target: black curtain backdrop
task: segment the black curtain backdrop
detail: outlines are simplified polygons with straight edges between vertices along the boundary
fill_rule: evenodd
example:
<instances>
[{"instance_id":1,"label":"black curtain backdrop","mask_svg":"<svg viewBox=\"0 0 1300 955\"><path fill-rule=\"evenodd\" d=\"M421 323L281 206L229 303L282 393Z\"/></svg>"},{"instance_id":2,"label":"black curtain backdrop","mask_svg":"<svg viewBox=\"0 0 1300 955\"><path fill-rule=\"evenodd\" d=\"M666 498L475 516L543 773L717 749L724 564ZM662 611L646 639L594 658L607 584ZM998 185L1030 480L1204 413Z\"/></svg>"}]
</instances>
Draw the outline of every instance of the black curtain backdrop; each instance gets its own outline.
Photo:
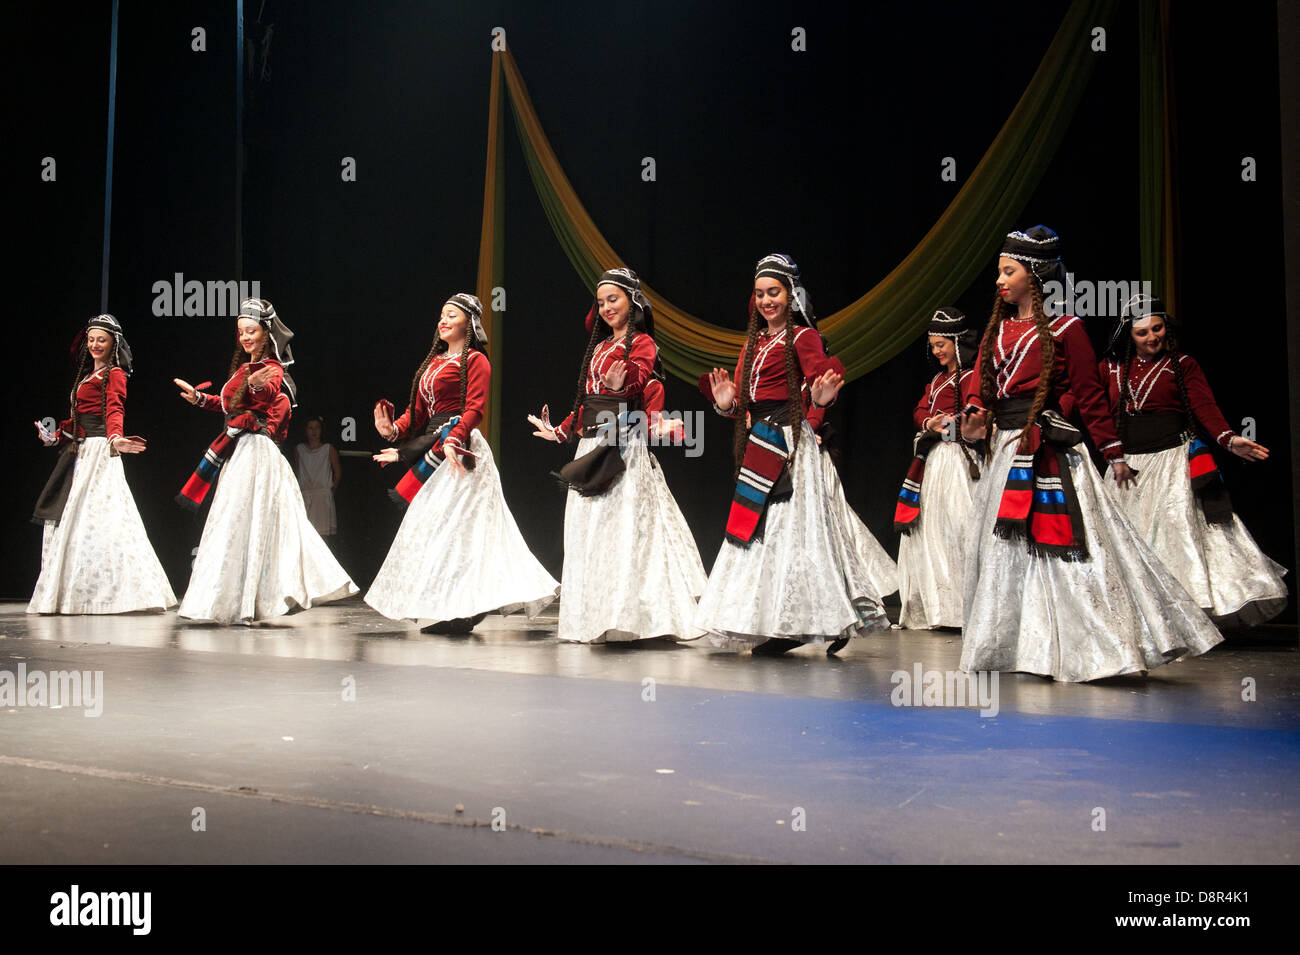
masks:
<instances>
[{"instance_id":1,"label":"black curtain backdrop","mask_svg":"<svg viewBox=\"0 0 1300 955\"><path fill-rule=\"evenodd\" d=\"M155 281L256 279L293 331L300 401L289 452L308 414L327 418L327 438L342 450L377 450L370 409L381 395L402 406L446 295L475 286L483 186L492 28L503 27L553 147L588 211L624 259L677 305L714 322L741 329L755 259L772 250L795 255L820 315L840 309L880 280L934 223L978 161L1028 83L1069 4L827 4L814 11L792 3L440 3L247 2L242 275L235 234L235 2L172 5L121 3L110 303L136 351L126 428L151 443L125 466L140 512L176 590L183 591L204 515L188 516L171 501L221 423L180 401L170 379L223 382L233 345L233 318L155 317ZM1273 460L1256 466L1219 454L1239 514L1271 557L1294 567L1280 199L1276 8L1269 2L1241 2L1230 17L1185 4L1174 9L1184 349L1200 361L1230 422L1251 417ZM28 516L54 458L34 440L33 418L66 416L72 336L98 310L111 4L89 14L82 5L29 5L17 12L9 62L19 65L11 179L22 226L11 249L24 353L6 377L5 427L10 453L1 595L26 600L39 571L40 533ZM561 571L564 493L548 475L572 452L534 439L524 416L549 401L557 419L572 400L589 298L547 225L507 118L504 348L500 463L506 497L531 548L555 576ZM1067 139L1017 223L1047 223L1063 236L1067 266L1080 280L1138 281L1137 11L1121 4ZM892 503L910 458L911 409L930 374L923 340L845 390L831 417L842 438L841 472L849 502L893 554ZM730 424L707 411L702 457L659 449L664 470L709 566L720 544L730 490ZM345 456L336 552L359 584L372 579L401 518L382 493L400 474ZM994 261L955 303L983 327L991 304ZM667 408L695 412L705 405L691 384L668 381ZM1105 344L1112 320L1089 319L1095 345ZM44 156L56 158L57 182L40 181ZM941 161L956 159L958 183L941 181ZM357 182L341 181L343 157L356 159ZM641 180L643 156L656 159L657 181ZM806 29L807 52L791 51L793 28ZM206 53L191 50L193 27L206 29ZM1242 181L1243 157L1257 161L1257 181ZM355 418L356 440L340 441L340 422Z\"/></svg>"}]
</instances>

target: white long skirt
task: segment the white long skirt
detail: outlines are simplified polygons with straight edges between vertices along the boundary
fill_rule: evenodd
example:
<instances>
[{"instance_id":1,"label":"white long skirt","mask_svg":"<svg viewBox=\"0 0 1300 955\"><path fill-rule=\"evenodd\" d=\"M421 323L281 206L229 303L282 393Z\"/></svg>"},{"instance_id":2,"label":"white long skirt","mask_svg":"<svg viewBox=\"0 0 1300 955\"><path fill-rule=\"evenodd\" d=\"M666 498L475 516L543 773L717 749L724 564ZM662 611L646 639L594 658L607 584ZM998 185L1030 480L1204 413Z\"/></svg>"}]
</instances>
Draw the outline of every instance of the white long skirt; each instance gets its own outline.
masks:
<instances>
[{"instance_id":1,"label":"white long skirt","mask_svg":"<svg viewBox=\"0 0 1300 955\"><path fill-rule=\"evenodd\" d=\"M1084 523L1089 560L1074 562L1031 554L1024 539L1003 539L994 533L998 507L1016 449L1015 432L995 436L996 449L975 488L971 529L967 542L962 669L1029 672L1072 683L1147 671L1182 656L1202 654L1223 640L1215 626L1145 544L1106 491L1090 459L1077 448L1066 454Z\"/></svg>"},{"instance_id":2,"label":"white long skirt","mask_svg":"<svg viewBox=\"0 0 1300 955\"><path fill-rule=\"evenodd\" d=\"M188 586L179 609L180 617L224 623L245 622L283 615L295 607L306 608L352 595L359 591L307 518L299 486L290 466L271 439L263 434L244 434L220 473Z\"/></svg>"},{"instance_id":3,"label":"white long skirt","mask_svg":"<svg viewBox=\"0 0 1300 955\"><path fill-rule=\"evenodd\" d=\"M851 545L864 569L870 587L877 600L900 589L899 567L847 502L836 465L827 451L819 455L829 502L838 510L840 523L847 529Z\"/></svg>"},{"instance_id":4,"label":"white long skirt","mask_svg":"<svg viewBox=\"0 0 1300 955\"><path fill-rule=\"evenodd\" d=\"M729 540L723 542L700 603L696 621L715 645L743 649L775 637L817 644L888 628L889 622L881 604L879 589L872 582L868 564L860 555L837 476L833 482L825 471L812 429L804 421L799 445L791 467L792 496L767 505L760 536L744 547ZM793 429L784 427L787 446L793 442Z\"/></svg>"},{"instance_id":5,"label":"white long skirt","mask_svg":"<svg viewBox=\"0 0 1300 955\"><path fill-rule=\"evenodd\" d=\"M625 431L624 470L604 493L587 497L570 488L567 496L564 529L564 556L558 635L561 640L589 643L628 641L668 636L681 640L698 639L703 633L694 623L697 599L704 588L706 577L696 543L658 467L646 447L643 437L633 431L629 437ZM578 443L575 459L599 447L601 438L584 438Z\"/></svg>"},{"instance_id":6,"label":"white long skirt","mask_svg":"<svg viewBox=\"0 0 1300 955\"><path fill-rule=\"evenodd\" d=\"M106 614L140 611L161 611L176 605L177 599L151 546L126 480L121 458L113 455L105 437L85 438L78 451L68 500L58 525L47 521L43 532L41 570L27 613Z\"/></svg>"},{"instance_id":7,"label":"white long skirt","mask_svg":"<svg viewBox=\"0 0 1300 955\"><path fill-rule=\"evenodd\" d=\"M509 613L521 610L533 617L554 600L560 587L530 552L504 499L499 476L488 444L476 429L471 434L470 450L477 456L475 469L459 476L446 463L438 468L413 498L385 560L364 601L387 618L443 621L489 613Z\"/></svg>"},{"instance_id":8,"label":"white long skirt","mask_svg":"<svg viewBox=\"0 0 1300 955\"><path fill-rule=\"evenodd\" d=\"M1287 569L1264 554L1235 513L1230 524L1208 524L1192 487L1188 469L1187 442L1177 447L1153 453L1127 455L1128 464L1138 472L1137 487L1119 488L1112 473L1105 478L1106 489L1145 541L1198 605L1224 626L1252 626L1272 618L1285 608L1289 592L1282 578Z\"/></svg>"},{"instance_id":9,"label":"white long skirt","mask_svg":"<svg viewBox=\"0 0 1300 955\"><path fill-rule=\"evenodd\" d=\"M900 535L899 570L901 608L900 625L906 629L961 628L963 624L963 585L966 541L972 512L972 496L975 484L970 477L968 460L957 443L943 441L934 445L927 456L920 491L920 514L909 533Z\"/></svg>"}]
</instances>

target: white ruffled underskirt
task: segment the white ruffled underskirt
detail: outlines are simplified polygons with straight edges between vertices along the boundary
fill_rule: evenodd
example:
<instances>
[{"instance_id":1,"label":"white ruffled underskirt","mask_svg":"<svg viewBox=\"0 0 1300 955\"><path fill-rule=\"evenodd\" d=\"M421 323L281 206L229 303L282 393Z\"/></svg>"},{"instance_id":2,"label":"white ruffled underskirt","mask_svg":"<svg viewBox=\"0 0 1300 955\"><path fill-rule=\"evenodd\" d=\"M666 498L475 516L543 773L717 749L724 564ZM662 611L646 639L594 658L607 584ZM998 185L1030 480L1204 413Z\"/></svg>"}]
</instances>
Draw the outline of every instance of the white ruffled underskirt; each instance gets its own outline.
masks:
<instances>
[{"instance_id":1,"label":"white ruffled underskirt","mask_svg":"<svg viewBox=\"0 0 1300 955\"><path fill-rule=\"evenodd\" d=\"M999 504L1016 449L1015 433L994 435L995 451L975 487L966 561L962 669L1028 672L1072 683L1148 671L1182 656L1202 654L1223 640L1215 626L1152 552L1104 490L1100 476L1080 446L1068 453L1070 471L1083 517L1089 560L1074 562L1031 554L1024 539L1005 539L993 533Z\"/></svg>"},{"instance_id":2,"label":"white ruffled underskirt","mask_svg":"<svg viewBox=\"0 0 1300 955\"><path fill-rule=\"evenodd\" d=\"M698 639L703 633L694 623L696 601L707 580L695 540L643 438L625 433L625 470L602 495L585 496L570 488L567 496L564 529L563 589L557 632L560 640L595 643L671 637L681 640ZM599 447L600 438L584 438L578 443L575 459Z\"/></svg>"},{"instance_id":3,"label":"white ruffled underskirt","mask_svg":"<svg viewBox=\"0 0 1300 955\"><path fill-rule=\"evenodd\" d=\"M221 470L179 615L184 618L222 623L246 622L279 616L296 607L305 608L353 595L359 591L307 518L299 485L289 464L269 437L262 434L246 434L239 440L230 459Z\"/></svg>"},{"instance_id":4,"label":"white ruffled underskirt","mask_svg":"<svg viewBox=\"0 0 1300 955\"><path fill-rule=\"evenodd\" d=\"M881 590L891 584L876 561L876 577L886 577L884 586L873 581L871 554L879 545L863 525L859 533L853 524L857 519L845 501L831 462L824 464L811 429L805 421L791 469L792 496L768 504L759 533L746 547L724 539L700 603L696 622L717 646L744 649L777 637L815 645L890 627L881 603ZM872 541L866 558L859 552L863 534ZM793 441L793 430L785 427L787 446Z\"/></svg>"},{"instance_id":5,"label":"white ruffled underskirt","mask_svg":"<svg viewBox=\"0 0 1300 955\"><path fill-rule=\"evenodd\" d=\"M1112 473L1106 474L1105 487L1140 535L1193 599L1222 626L1252 626L1269 620L1285 609L1289 595L1283 576L1287 569L1263 553L1235 512L1230 524L1209 524L1191 486L1186 444L1159 452L1126 455L1127 461L1138 472L1137 487L1119 488Z\"/></svg>"},{"instance_id":6,"label":"white ruffled underskirt","mask_svg":"<svg viewBox=\"0 0 1300 955\"><path fill-rule=\"evenodd\" d=\"M503 497L498 471L487 442L476 430L471 433L470 450L477 456L475 469L459 476L445 463L436 470L412 500L381 568L364 601L387 618L443 621L489 613L524 612L532 618L556 599L560 587L530 552Z\"/></svg>"},{"instance_id":7,"label":"white ruffled underskirt","mask_svg":"<svg viewBox=\"0 0 1300 955\"><path fill-rule=\"evenodd\" d=\"M968 461L959 445L951 442L941 442L933 446L926 458L920 493L920 514L908 534L900 534L899 570L901 611L899 624L906 629L961 628L963 624L963 586L966 540L970 523L974 482L970 478Z\"/></svg>"},{"instance_id":8,"label":"white ruffled underskirt","mask_svg":"<svg viewBox=\"0 0 1300 955\"><path fill-rule=\"evenodd\" d=\"M112 455L106 437L86 438L79 448L68 498L60 523L47 522L43 531L41 571L27 613L108 614L141 611L161 611L176 605L177 599L149 541L126 480L121 457Z\"/></svg>"}]
</instances>

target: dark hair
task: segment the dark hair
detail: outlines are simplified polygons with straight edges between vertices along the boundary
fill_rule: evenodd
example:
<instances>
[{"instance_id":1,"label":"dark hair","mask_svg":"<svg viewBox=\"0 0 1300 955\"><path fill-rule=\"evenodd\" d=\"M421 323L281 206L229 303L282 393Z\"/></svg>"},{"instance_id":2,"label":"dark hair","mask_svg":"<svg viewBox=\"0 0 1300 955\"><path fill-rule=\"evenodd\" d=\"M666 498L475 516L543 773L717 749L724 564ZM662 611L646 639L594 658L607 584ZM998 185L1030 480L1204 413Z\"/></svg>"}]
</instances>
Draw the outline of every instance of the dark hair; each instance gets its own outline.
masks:
<instances>
[{"instance_id":1,"label":"dark hair","mask_svg":"<svg viewBox=\"0 0 1300 955\"><path fill-rule=\"evenodd\" d=\"M273 353L273 347L270 334L266 327L258 322L264 333L264 339L255 359L251 353L245 352L237 343L230 365L227 377L233 377L241 365L264 359L269 351ZM246 376L237 389L230 403L229 410L234 411L243 407L243 402L248 389L248 377Z\"/></svg>"},{"instance_id":2,"label":"dark hair","mask_svg":"<svg viewBox=\"0 0 1300 955\"><path fill-rule=\"evenodd\" d=\"M70 408L71 430L73 441L77 440L79 425L79 414L77 406L77 393L84 378L94 372L94 362L84 337L78 351L76 361L76 369L70 392ZM110 333L110 348L104 373L101 394L101 408L100 417L107 425L107 399L109 380L112 369L117 367L117 338Z\"/></svg>"},{"instance_id":3,"label":"dark hair","mask_svg":"<svg viewBox=\"0 0 1300 955\"><path fill-rule=\"evenodd\" d=\"M594 304L589 315L591 322L591 329L577 379L576 391L571 411L576 416L586 392L586 383L594 351L599 344L613 335L612 328L598 315L598 310ZM636 335L647 332L641 310L626 291L620 287L629 304L627 331L624 340L626 362L631 363L631 345ZM580 424L575 419L574 435L580 433Z\"/></svg>"},{"instance_id":4,"label":"dark hair","mask_svg":"<svg viewBox=\"0 0 1300 955\"><path fill-rule=\"evenodd\" d=\"M484 345L478 339L474 331L472 320L467 315L465 340L459 357L460 375L460 410L464 410L467 392L469 357L470 350L484 352ZM429 351L417 369L411 383L407 407L408 411L413 408L421 379L435 357L446 352L449 347L446 341L435 334L435 339Z\"/></svg>"},{"instance_id":5,"label":"dark hair","mask_svg":"<svg viewBox=\"0 0 1300 955\"><path fill-rule=\"evenodd\" d=\"M1196 435L1197 425L1186 388L1177 338L1167 317L1160 315L1165 327L1163 345L1165 354L1170 360L1186 421L1186 429L1191 435ZM1120 364L1119 400L1116 414L1117 433L1123 447L1127 438L1128 403L1131 397L1130 380L1131 367L1135 352L1131 323L1129 324Z\"/></svg>"},{"instance_id":6,"label":"dark hair","mask_svg":"<svg viewBox=\"0 0 1300 955\"><path fill-rule=\"evenodd\" d=\"M1032 406L1024 427L1018 436L1020 453L1026 452L1028 436L1045 406L1052 387L1056 346L1051 330L1051 323L1044 311L1041 283L1033 271L1028 270L1031 279L1029 291L1033 307L1033 316L1039 340L1041 367ZM992 409L996 398L994 350L1001 323L1004 319L1012 317L1012 305L995 292L993 311L983 336L980 372L980 396L986 407Z\"/></svg>"},{"instance_id":7,"label":"dark hair","mask_svg":"<svg viewBox=\"0 0 1300 955\"><path fill-rule=\"evenodd\" d=\"M741 466L749 429L746 422L749 406L749 388L753 367L753 356L756 349L758 335L767 323L759 314L754 298L751 294L746 339L744 347L740 378L736 383L738 405L733 441L733 455L737 477ZM796 330L792 310L787 303L784 348L788 414L792 428L792 442L789 451L789 461L793 460L799 441L804 413L802 398L802 376L795 346ZM790 290L784 281L778 280L790 295Z\"/></svg>"}]
</instances>

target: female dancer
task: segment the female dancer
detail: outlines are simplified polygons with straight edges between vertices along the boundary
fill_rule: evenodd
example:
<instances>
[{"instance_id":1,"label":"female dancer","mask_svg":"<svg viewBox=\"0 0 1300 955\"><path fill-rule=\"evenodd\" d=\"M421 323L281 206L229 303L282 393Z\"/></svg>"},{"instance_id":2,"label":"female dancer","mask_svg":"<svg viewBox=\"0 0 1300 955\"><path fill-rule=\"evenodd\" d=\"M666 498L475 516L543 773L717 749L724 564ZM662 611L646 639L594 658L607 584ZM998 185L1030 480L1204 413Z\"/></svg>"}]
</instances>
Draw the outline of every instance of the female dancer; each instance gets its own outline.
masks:
<instances>
[{"instance_id":1,"label":"female dancer","mask_svg":"<svg viewBox=\"0 0 1300 955\"><path fill-rule=\"evenodd\" d=\"M277 446L287 433L295 387L284 367L294 362L288 345L293 336L267 300L253 299L242 301L237 322L237 346L220 396L202 393L181 378L174 379L182 398L195 406L224 414L226 425L176 499L184 507L197 511L220 472L221 476L201 538L189 584L179 610L180 617L224 623L246 623L356 594L357 589L308 520L293 471Z\"/></svg>"},{"instance_id":2,"label":"female dancer","mask_svg":"<svg viewBox=\"0 0 1300 955\"><path fill-rule=\"evenodd\" d=\"M141 438L124 436L124 408L127 378L133 370L132 353L114 316L105 313L91 319L77 341L77 369L70 396L70 415L53 435L36 425L46 446L63 445L56 467L38 502L32 521L44 525L41 572L26 612L76 614L109 613L168 609L178 602L151 546L126 480L120 454L143 452L147 443Z\"/></svg>"},{"instance_id":3,"label":"female dancer","mask_svg":"<svg viewBox=\"0 0 1300 955\"><path fill-rule=\"evenodd\" d=\"M1136 486L1121 488L1109 479L1106 486L1144 540L1193 598L1220 625L1254 626L1284 610L1289 595L1282 576L1287 570L1262 553L1232 508L1207 443L1198 435L1198 425L1222 446L1250 462L1268 459L1268 449L1233 432L1216 404L1203 372L1194 358L1180 352L1171 321L1160 299L1138 295L1127 304L1112 338L1109 359L1100 366L1130 465L1139 476Z\"/></svg>"},{"instance_id":4,"label":"female dancer","mask_svg":"<svg viewBox=\"0 0 1300 955\"><path fill-rule=\"evenodd\" d=\"M899 565L901 608L900 623L906 629L961 628L962 622L964 543L969 528L973 485L980 473L976 454L961 440L956 416L961 408L961 388L975 373L973 365L979 336L967 327L965 315L951 306L935 311L928 333L929 349L941 368L928 384L912 414L919 431L914 439L914 458L896 504L894 527L900 532Z\"/></svg>"},{"instance_id":5,"label":"female dancer","mask_svg":"<svg viewBox=\"0 0 1300 955\"><path fill-rule=\"evenodd\" d=\"M476 427L483 417L491 375L480 300L474 295L458 292L443 305L433 345L414 376L407 409L394 423L391 403L381 400L373 414L379 435L393 442L408 438L401 448L388 448L374 457L383 464L401 460L413 466L396 488L396 499L409 507L385 561L364 600L390 619L434 619L433 633L464 633L489 613L508 613L522 609L531 617L555 599L559 586L529 551L506 504L490 448Z\"/></svg>"},{"instance_id":6,"label":"female dancer","mask_svg":"<svg viewBox=\"0 0 1300 955\"><path fill-rule=\"evenodd\" d=\"M965 435L978 438L992 413L995 429L988 463L973 495L973 525L966 558L962 670L1024 671L1073 682L1147 671L1182 655L1203 653L1222 640L1214 626L1134 532L1108 496L1081 443L1083 437L1059 412L1061 398L1069 395L1121 487L1134 480L1112 422L1091 344L1077 316L1049 319L1043 309L1043 283L1064 279L1057 234L1042 226L1008 235L998 260L997 298L979 350L978 373L963 385Z\"/></svg>"},{"instance_id":7,"label":"female dancer","mask_svg":"<svg viewBox=\"0 0 1300 955\"><path fill-rule=\"evenodd\" d=\"M715 644L777 654L804 643L829 643L827 653L836 654L851 636L890 625L846 521L841 489L828 483L811 426L805 420L805 397L816 408L830 405L842 384L842 365L827 357L795 262L786 255L773 254L760 260L756 268L747 339L738 361L734 383L725 370L716 369L700 379L701 390L719 413L736 419L734 450L738 480L724 540L702 597L697 620Z\"/></svg>"},{"instance_id":8,"label":"female dancer","mask_svg":"<svg viewBox=\"0 0 1300 955\"><path fill-rule=\"evenodd\" d=\"M337 531L337 516L333 492L338 486L341 476L341 463L337 450L331 445L322 441L324 421L320 416L308 420L305 427L306 441L296 446L296 461L299 484L308 518L322 538L333 536Z\"/></svg>"},{"instance_id":9,"label":"female dancer","mask_svg":"<svg viewBox=\"0 0 1300 955\"><path fill-rule=\"evenodd\" d=\"M663 478L647 450L645 430L630 424L629 417L643 412L642 394L655 374L657 351L653 339L653 314L636 274L625 267L603 272L595 288L596 300L587 316L588 337L572 411L558 427L551 427L545 406L540 416L528 416L537 437L558 442L578 440L575 459L559 473L569 488L565 510L563 585L558 631L560 639L585 643L625 642L666 637L689 640L702 635L692 621L705 576L696 544Z\"/></svg>"}]
</instances>

